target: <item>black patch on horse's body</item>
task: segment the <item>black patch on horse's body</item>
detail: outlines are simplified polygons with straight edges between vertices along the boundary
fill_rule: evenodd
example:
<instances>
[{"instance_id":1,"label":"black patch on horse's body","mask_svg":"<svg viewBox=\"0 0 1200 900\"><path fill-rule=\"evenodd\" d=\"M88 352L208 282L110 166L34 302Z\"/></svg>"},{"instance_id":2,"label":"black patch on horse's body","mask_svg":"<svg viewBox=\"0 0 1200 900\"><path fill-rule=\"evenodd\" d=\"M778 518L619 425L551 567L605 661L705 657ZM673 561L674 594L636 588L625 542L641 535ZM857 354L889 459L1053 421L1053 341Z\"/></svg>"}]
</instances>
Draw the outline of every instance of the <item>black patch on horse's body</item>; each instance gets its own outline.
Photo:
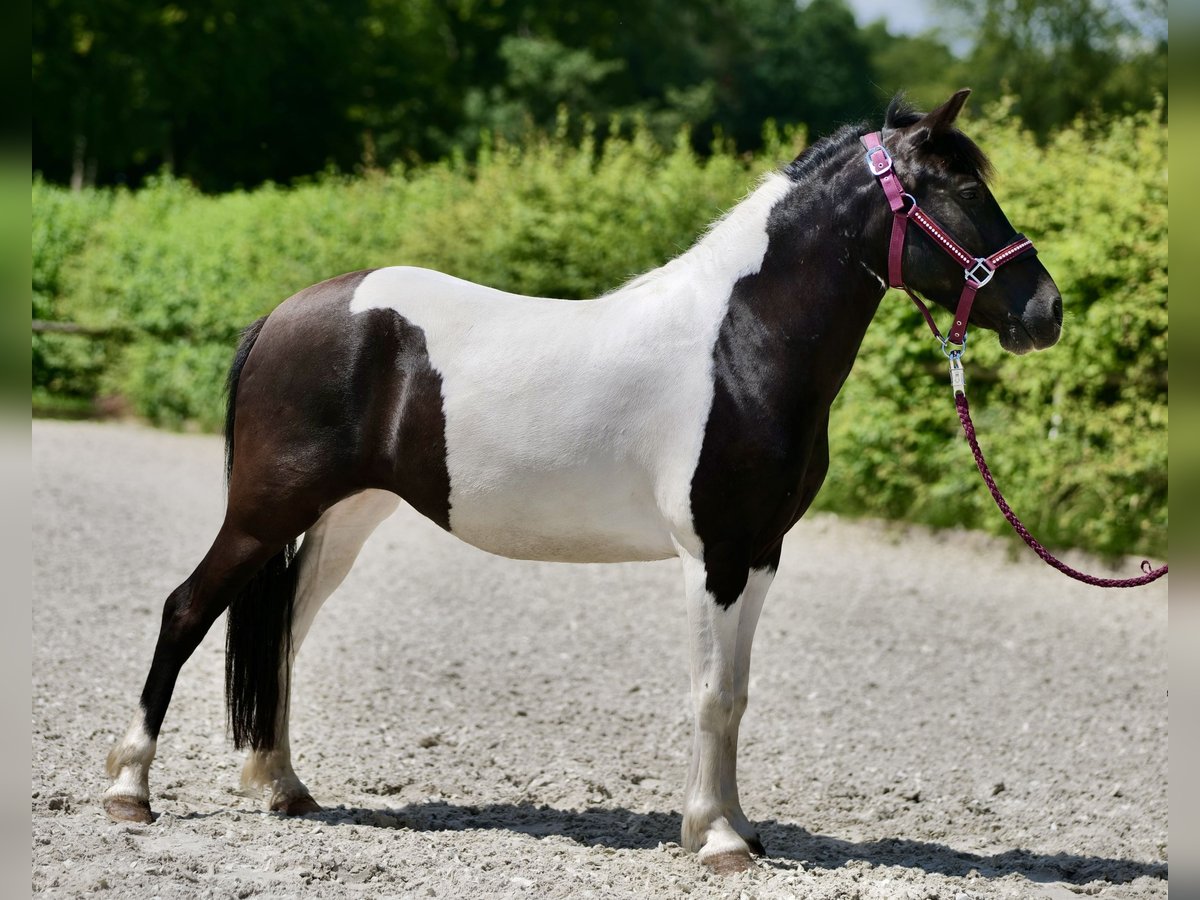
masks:
<instances>
[{"instance_id":1,"label":"black patch on horse's body","mask_svg":"<svg viewBox=\"0 0 1200 900\"><path fill-rule=\"evenodd\" d=\"M375 309L352 315L349 307L355 291L369 272L363 271L328 280L291 297L267 319L248 328L230 372L230 408L227 419L227 452L231 510L253 510L263 518L245 523L249 532L293 536L307 530L329 507L362 490L377 488L393 491L443 528L449 530L449 485L441 379L430 363L424 331L391 310ZM231 601L227 628L226 691L234 745L269 751L275 744L277 712L289 686L281 661L288 652L296 577L291 540Z\"/></svg>"},{"instance_id":2,"label":"black patch on horse's body","mask_svg":"<svg viewBox=\"0 0 1200 900\"><path fill-rule=\"evenodd\" d=\"M768 245L759 271L736 282L713 352L714 393L690 494L694 529L703 546L708 589L723 608L737 602L750 570L777 556L784 535L808 509L828 470L827 426L830 407L845 380L884 292L891 213L867 167L860 137L872 129L863 123L846 126L803 152L783 170L796 186L773 207L767 222ZM968 94L963 90L928 116L915 112L898 96L887 110L885 138L910 191L957 175L987 181L992 167L981 149L952 125ZM921 290L944 307L954 309L964 276L922 235L905 245L904 269L911 287L913 272L923 271ZM980 246L1002 246L1015 233L994 201L974 219L954 204L937 198L965 235L978 228ZM1041 266L1007 270L1002 276L1026 296L1055 290ZM995 329L1004 326L1004 311L977 305L976 323ZM996 306L996 289L983 302Z\"/></svg>"},{"instance_id":3,"label":"black patch on horse's body","mask_svg":"<svg viewBox=\"0 0 1200 900\"><path fill-rule=\"evenodd\" d=\"M256 341L268 317L264 316L249 324L242 332L226 381L227 406L224 429L225 441L225 476L227 485L232 468L234 447L234 429L237 391L242 370Z\"/></svg>"},{"instance_id":4,"label":"black patch on horse's body","mask_svg":"<svg viewBox=\"0 0 1200 900\"><path fill-rule=\"evenodd\" d=\"M238 428L254 429L253 438L246 441L266 467L284 460L295 476L288 490L311 496L305 512L318 514L353 493L372 488L393 491L441 527L449 529L450 487L447 463L441 377L430 362L423 330L391 309L373 309L351 314L350 301L369 270L334 278L299 293L280 306L268 320L247 363L238 411ZM236 459L232 475L235 485L240 477ZM308 480L319 493L308 495Z\"/></svg>"},{"instance_id":5,"label":"black patch on horse's body","mask_svg":"<svg viewBox=\"0 0 1200 900\"><path fill-rule=\"evenodd\" d=\"M877 198L864 191L842 189L838 182L860 131L849 126L805 152L786 171L799 184L773 208L767 222L768 246L759 271L736 282L713 351L714 395L691 488L692 524L703 545L708 589L720 606L728 609L741 595L749 569L775 566L784 535L807 510L823 482L828 468L827 426L830 406L845 379L883 292L862 253L864 231L883 228L884 217L866 205Z\"/></svg>"},{"instance_id":6,"label":"black patch on horse's body","mask_svg":"<svg viewBox=\"0 0 1200 900\"><path fill-rule=\"evenodd\" d=\"M372 368L376 376L382 376L375 385L373 404L379 417L373 427L377 429L379 442L386 450L384 458L390 469L390 484L380 485L398 494L418 511L446 530L450 530L450 480L447 463L446 426L441 377L430 362L424 331L393 310L373 309L357 315L380 348L381 357ZM373 439L367 435L368 447Z\"/></svg>"}]
</instances>

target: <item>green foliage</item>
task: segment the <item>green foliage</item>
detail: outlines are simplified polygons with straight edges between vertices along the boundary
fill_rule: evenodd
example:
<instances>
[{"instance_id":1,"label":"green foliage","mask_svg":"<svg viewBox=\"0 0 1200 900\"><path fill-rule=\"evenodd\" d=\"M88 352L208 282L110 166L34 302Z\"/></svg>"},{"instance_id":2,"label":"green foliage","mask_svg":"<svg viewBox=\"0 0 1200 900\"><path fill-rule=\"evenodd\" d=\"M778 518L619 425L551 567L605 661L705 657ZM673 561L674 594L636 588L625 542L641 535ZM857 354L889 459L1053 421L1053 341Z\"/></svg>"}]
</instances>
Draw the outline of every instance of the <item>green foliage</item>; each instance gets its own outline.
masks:
<instances>
[{"instance_id":1,"label":"green foliage","mask_svg":"<svg viewBox=\"0 0 1200 900\"><path fill-rule=\"evenodd\" d=\"M473 153L484 130L516 139L552 127L560 104L606 125L612 116L642 116L666 142L685 124L703 141L717 131L747 146L757 146L762 122L770 116L824 130L846 115L860 116L872 99L866 52L845 0L816 0L802 8L792 0L741 0L686 4L668 0L578 0L572 4L413 0L240 0L162 4L133 0L48 0L32 9L33 167L50 179L75 184L136 184L164 167L210 192L302 177L331 168L345 172L439 159L459 150Z\"/></svg>"},{"instance_id":2,"label":"green foliage","mask_svg":"<svg viewBox=\"0 0 1200 900\"><path fill-rule=\"evenodd\" d=\"M880 20L864 29L871 49L871 56L875 77L881 96L889 98L901 92L913 103L924 109L934 109L956 90L966 85L982 87L962 61L956 57L936 34L910 35L894 35L888 32L886 22Z\"/></svg>"},{"instance_id":3,"label":"green foliage","mask_svg":"<svg viewBox=\"0 0 1200 900\"><path fill-rule=\"evenodd\" d=\"M568 4L463 0L239 0L151 3L140 0L47 0L32 7L33 165L49 179L79 185L140 183L164 168L211 192L291 180L327 170L354 172L444 158L457 151L473 157L484 131L516 140L553 128L558 107L566 104L577 122L589 115L604 129L613 117L640 117L667 146L681 127L689 128L702 152L718 134L744 149L758 149L763 120L805 125L815 135L879 110L881 93L906 88L932 106L965 82L997 97L1006 79L1021 92L1023 109L1032 122L1049 104L1057 122L1065 121L1050 89L1061 83L1088 87L1099 70L1124 101L1149 102L1145 70L1165 71L1165 39L1142 55L1112 56L1112 29L1093 29L1069 54L1041 53L1071 76L1060 78L1043 64L1032 78L1018 82L1009 77L1017 47L962 65L939 35L893 36L880 24L860 29L845 0L577 0ZM986 46L1010 48L1001 26L979 17L989 28ZM963 6L1000 0L943 0ZM1055 0L1085 5L1103 0Z\"/></svg>"},{"instance_id":4,"label":"green foliage","mask_svg":"<svg viewBox=\"0 0 1200 900\"><path fill-rule=\"evenodd\" d=\"M1167 33L1166 0L939 0L952 14L957 13L965 31L973 37L973 47L959 70L964 81L987 95L1010 94L1017 98L1014 109L1028 127L1044 139L1054 130L1085 114L1095 116L1144 108L1148 102L1167 93Z\"/></svg>"},{"instance_id":5,"label":"green foliage","mask_svg":"<svg viewBox=\"0 0 1200 900\"><path fill-rule=\"evenodd\" d=\"M32 187L32 318L36 320L64 319L65 271L85 249L97 224L107 216L113 199L111 193L92 191L71 194L35 178ZM109 349L104 343L83 341L74 336L55 334L34 334L32 338L32 373L35 406L85 407L98 392L100 375L106 365ZM56 403L46 402L53 397Z\"/></svg>"},{"instance_id":6,"label":"green foliage","mask_svg":"<svg viewBox=\"0 0 1200 900\"><path fill-rule=\"evenodd\" d=\"M100 391L122 395L151 422L219 427L224 376L239 329L296 290L344 271L398 263L425 265L517 293L578 298L597 295L685 250L704 226L746 193L758 173L792 157L796 140L768 129L765 150L755 161L718 145L706 159L696 154L685 134L666 150L642 128L625 137L567 142L563 122L558 136L485 146L473 165L456 158L436 165L357 178L326 177L286 190L274 186L210 197L176 179L158 178L141 191L65 191L34 181L34 309L92 326L124 328L132 338L102 358ZM967 128L992 155L1001 174L996 191L1012 220L1033 238L1062 290L1067 310L1063 341L1050 352L1020 359L1003 354L991 334L972 334L967 377L982 442L1016 510L1051 545L1078 545L1106 552L1166 550L1167 178L1166 129L1152 113L1119 119L1101 130L1080 123L1042 146L1018 127L1003 105ZM940 356L903 295L887 296L832 417L833 466L818 504L827 509L948 525L1004 529L958 435ZM34 373L36 389L52 392L78 374L69 362Z\"/></svg>"}]
</instances>

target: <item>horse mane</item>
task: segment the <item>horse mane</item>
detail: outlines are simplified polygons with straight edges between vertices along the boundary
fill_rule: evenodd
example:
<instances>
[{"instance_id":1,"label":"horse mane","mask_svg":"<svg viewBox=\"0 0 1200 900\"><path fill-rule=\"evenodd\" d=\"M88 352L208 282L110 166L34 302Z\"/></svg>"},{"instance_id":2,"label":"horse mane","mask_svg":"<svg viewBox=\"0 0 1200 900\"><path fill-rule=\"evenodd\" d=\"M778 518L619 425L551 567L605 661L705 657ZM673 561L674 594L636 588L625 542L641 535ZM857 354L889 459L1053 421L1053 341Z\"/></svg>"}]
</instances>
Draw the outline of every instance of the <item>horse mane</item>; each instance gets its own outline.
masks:
<instances>
[{"instance_id":1,"label":"horse mane","mask_svg":"<svg viewBox=\"0 0 1200 900\"><path fill-rule=\"evenodd\" d=\"M846 145L858 141L861 136L872 130L865 121L854 124L844 125L832 134L824 137L806 148L790 163L784 169L784 173L795 182L805 181L827 162L836 156Z\"/></svg>"},{"instance_id":2,"label":"horse mane","mask_svg":"<svg viewBox=\"0 0 1200 900\"><path fill-rule=\"evenodd\" d=\"M845 125L806 148L784 168L784 173L797 182L806 180L849 144L857 144L862 135L876 130L872 123L861 121L857 123ZM952 168L972 174L985 182L989 181L993 172L992 164L984 152L968 137L955 127L935 133L931 139L931 149L933 153L946 159ZM884 127L890 129L904 128L917 123L926 115L910 104L901 92L892 98L885 114Z\"/></svg>"}]
</instances>

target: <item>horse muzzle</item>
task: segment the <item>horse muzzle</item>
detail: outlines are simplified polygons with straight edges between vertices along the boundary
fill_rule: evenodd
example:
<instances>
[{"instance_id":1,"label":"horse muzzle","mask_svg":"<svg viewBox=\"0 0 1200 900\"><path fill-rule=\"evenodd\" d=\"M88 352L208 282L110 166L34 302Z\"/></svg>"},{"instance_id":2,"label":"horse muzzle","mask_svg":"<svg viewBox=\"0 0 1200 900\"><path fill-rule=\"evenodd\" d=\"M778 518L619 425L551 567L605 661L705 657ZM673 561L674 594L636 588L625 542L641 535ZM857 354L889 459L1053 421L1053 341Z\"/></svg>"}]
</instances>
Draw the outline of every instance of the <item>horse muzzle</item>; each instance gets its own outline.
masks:
<instances>
[{"instance_id":1,"label":"horse muzzle","mask_svg":"<svg viewBox=\"0 0 1200 900\"><path fill-rule=\"evenodd\" d=\"M1003 349L1018 355L1051 347L1058 341L1061 334L1063 315L1062 299L1057 289L1038 291L1030 300L1020 315L1010 314L1002 327L998 329L1000 343Z\"/></svg>"}]
</instances>

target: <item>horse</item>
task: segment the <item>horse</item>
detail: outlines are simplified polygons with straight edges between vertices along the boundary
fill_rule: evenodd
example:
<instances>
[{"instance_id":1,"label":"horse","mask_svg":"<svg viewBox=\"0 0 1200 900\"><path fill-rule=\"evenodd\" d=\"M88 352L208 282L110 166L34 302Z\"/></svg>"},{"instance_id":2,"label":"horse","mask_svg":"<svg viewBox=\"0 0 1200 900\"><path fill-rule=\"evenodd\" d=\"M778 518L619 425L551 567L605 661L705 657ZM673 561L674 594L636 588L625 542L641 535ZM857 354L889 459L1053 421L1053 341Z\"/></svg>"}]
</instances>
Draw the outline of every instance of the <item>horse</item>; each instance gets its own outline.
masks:
<instances>
[{"instance_id":1,"label":"horse","mask_svg":"<svg viewBox=\"0 0 1200 900\"><path fill-rule=\"evenodd\" d=\"M864 149L865 124L844 126L769 174L680 256L594 300L572 301L515 295L421 268L393 267L344 274L302 290L244 330L229 373L226 429L227 509L215 539L198 566L166 599L152 661L132 724L108 756L104 810L116 821L151 823L148 771L179 670L217 618L227 610L226 699L233 744L249 750L242 783L269 792L269 809L292 817L321 810L292 767L288 738L292 664L319 609L346 576L371 532L404 501L458 539L501 557L569 562L680 560L686 599L694 738L684 797L681 844L716 872L745 870L763 847L739 800L735 768L739 728L747 704L752 637L788 531L808 509L828 473L828 415L888 285L890 252L908 287L954 311L965 271L928 232L900 242L898 257L888 231L916 203L970 247L987 248L1011 242L1015 233L989 188L987 156L954 125L970 90L963 90L926 115L896 97L877 136L885 151ZM1022 252L1002 269L966 281L979 289L972 322L997 333L1002 347L1017 354L1054 345L1063 324L1061 295L1035 253ZM882 158L905 190L900 211L890 210L878 185Z\"/></svg>"}]
</instances>

